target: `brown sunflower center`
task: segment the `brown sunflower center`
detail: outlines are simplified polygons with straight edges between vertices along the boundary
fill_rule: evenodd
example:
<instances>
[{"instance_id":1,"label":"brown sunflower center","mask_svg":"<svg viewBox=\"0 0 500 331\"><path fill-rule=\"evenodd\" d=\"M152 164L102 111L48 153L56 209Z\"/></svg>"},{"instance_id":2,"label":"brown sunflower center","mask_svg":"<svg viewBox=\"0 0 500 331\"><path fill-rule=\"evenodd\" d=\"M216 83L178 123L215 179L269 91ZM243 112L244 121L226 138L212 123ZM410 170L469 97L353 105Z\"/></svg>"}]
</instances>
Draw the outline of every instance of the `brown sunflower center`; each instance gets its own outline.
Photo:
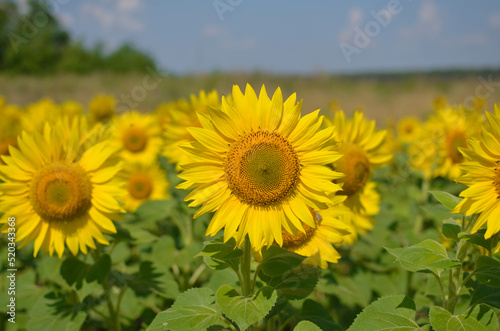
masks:
<instances>
[{"instance_id":1,"label":"brown sunflower center","mask_svg":"<svg viewBox=\"0 0 500 331\"><path fill-rule=\"evenodd\" d=\"M148 138L147 134L141 129L134 126L129 127L124 133L122 138L123 144L126 149L131 152L136 153L140 152L144 150L147 144Z\"/></svg>"},{"instance_id":2,"label":"brown sunflower center","mask_svg":"<svg viewBox=\"0 0 500 331\"><path fill-rule=\"evenodd\" d=\"M91 208L92 185L88 176L80 166L71 164L59 163L54 163L43 168L36 173L30 185L30 195L31 203L35 212L45 220L66 222L82 216Z\"/></svg>"},{"instance_id":3,"label":"brown sunflower center","mask_svg":"<svg viewBox=\"0 0 500 331\"><path fill-rule=\"evenodd\" d=\"M291 234L284 230L282 230L283 245L282 247L286 249L297 249L308 243L314 235L316 230L320 224L322 219L320 215L315 211L310 208L309 209L313 216L314 220L316 224L316 228L313 228L302 222L303 228L304 226L305 233L298 231L295 236Z\"/></svg>"},{"instance_id":4,"label":"brown sunflower center","mask_svg":"<svg viewBox=\"0 0 500 331\"><path fill-rule=\"evenodd\" d=\"M403 127L403 131L407 134L409 135L412 134L415 128L415 126L411 123L406 123Z\"/></svg>"},{"instance_id":5,"label":"brown sunflower center","mask_svg":"<svg viewBox=\"0 0 500 331\"><path fill-rule=\"evenodd\" d=\"M278 202L288 196L299 180L300 168L298 157L291 144L278 133L260 130L246 134L241 140L232 145L227 154L225 165L225 174L230 190L242 201L254 205L265 206Z\"/></svg>"},{"instance_id":6,"label":"brown sunflower center","mask_svg":"<svg viewBox=\"0 0 500 331\"><path fill-rule=\"evenodd\" d=\"M139 199L143 199L147 198L151 195L153 184L150 177L146 175L142 174L135 174L131 176L131 177L128 183L128 190L130 195L134 198Z\"/></svg>"},{"instance_id":7,"label":"brown sunflower center","mask_svg":"<svg viewBox=\"0 0 500 331\"><path fill-rule=\"evenodd\" d=\"M335 169L346 175L338 181L343 184L343 194L350 196L362 189L370 177L371 171L370 164L365 152L354 145L346 143L341 146L340 151L343 155L335 164Z\"/></svg>"},{"instance_id":8,"label":"brown sunflower center","mask_svg":"<svg viewBox=\"0 0 500 331\"><path fill-rule=\"evenodd\" d=\"M464 160L463 155L459 152L459 147L467 147L467 143L465 133L462 131L453 131L448 134L446 144L447 152L449 157L451 158L454 163L460 163Z\"/></svg>"}]
</instances>

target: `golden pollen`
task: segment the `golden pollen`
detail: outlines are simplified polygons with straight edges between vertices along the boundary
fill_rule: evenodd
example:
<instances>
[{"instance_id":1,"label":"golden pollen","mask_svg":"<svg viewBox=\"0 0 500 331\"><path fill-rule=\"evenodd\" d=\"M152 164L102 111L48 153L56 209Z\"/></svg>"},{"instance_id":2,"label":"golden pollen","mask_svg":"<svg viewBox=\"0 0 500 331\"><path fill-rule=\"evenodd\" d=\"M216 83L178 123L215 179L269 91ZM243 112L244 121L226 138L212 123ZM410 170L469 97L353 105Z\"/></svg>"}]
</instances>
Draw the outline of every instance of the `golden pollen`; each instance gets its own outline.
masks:
<instances>
[{"instance_id":1,"label":"golden pollen","mask_svg":"<svg viewBox=\"0 0 500 331\"><path fill-rule=\"evenodd\" d=\"M129 151L135 153L143 151L146 147L148 138L145 132L141 129L134 126L130 126L124 133L122 139L124 147Z\"/></svg>"},{"instance_id":2,"label":"golden pollen","mask_svg":"<svg viewBox=\"0 0 500 331\"><path fill-rule=\"evenodd\" d=\"M266 206L278 202L289 195L298 181L300 173L300 164L296 153L290 143L278 133L261 130L244 135L239 141L232 144L227 154L225 165L225 174L230 190L242 201L253 205Z\"/></svg>"},{"instance_id":3,"label":"golden pollen","mask_svg":"<svg viewBox=\"0 0 500 331\"><path fill-rule=\"evenodd\" d=\"M142 174L133 174L130 178L128 184L128 189L129 193L133 198L138 199L146 199L152 194L153 184L150 177L146 175Z\"/></svg>"},{"instance_id":4,"label":"golden pollen","mask_svg":"<svg viewBox=\"0 0 500 331\"><path fill-rule=\"evenodd\" d=\"M44 167L35 174L30 186L30 195L31 203L35 212L41 217L46 220L53 221L71 221L84 215L91 208L92 185L88 176L80 166L72 164L60 163L54 163Z\"/></svg>"},{"instance_id":5,"label":"golden pollen","mask_svg":"<svg viewBox=\"0 0 500 331\"><path fill-rule=\"evenodd\" d=\"M343 190L342 194L350 196L361 190L369 179L371 172L369 160L364 152L356 146L351 144L345 144L341 146L340 151L343 155L335 164L335 169L346 175L338 181L343 184Z\"/></svg>"},{"instance_id":6,"label":"golden pollen","mask_svg":"<svg viewBox=\"0 0 500 331\"><path fill-rule=\"evenodd\" d=\"M452 159L453 163L461 163L464 158L460 152L458 148L461 147L467 147L466 137L463 131L456 130L449 133L446 141L446 145L448 156Z\"/></svg>"},{"instance_id":7,"label":"golden pollen","mask_svg":"<svg viewBox=\"0 0 500 331\"><path fill-rule=\"evenodd\" d=\"M316 226L317 227L313 228L304 223L302 225L306 233L300 232L302 231L297 231L297 234L295 236L291 234L284 230L282 230L283 245L282 247L286 249L297 249L308 243L314 235L316 230L320 224L322 219L320 215L315 211L310 208L309 209L313 216Z\"/></svg>"}]
</instances>

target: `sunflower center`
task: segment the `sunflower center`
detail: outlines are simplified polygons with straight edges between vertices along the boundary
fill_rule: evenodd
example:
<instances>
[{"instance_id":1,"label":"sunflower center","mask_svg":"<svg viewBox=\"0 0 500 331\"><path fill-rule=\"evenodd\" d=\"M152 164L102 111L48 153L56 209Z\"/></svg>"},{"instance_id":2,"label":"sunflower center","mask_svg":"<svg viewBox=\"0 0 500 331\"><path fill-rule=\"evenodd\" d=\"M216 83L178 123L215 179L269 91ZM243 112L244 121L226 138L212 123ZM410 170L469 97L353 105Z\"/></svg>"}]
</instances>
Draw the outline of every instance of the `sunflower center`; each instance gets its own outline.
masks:
<instances>
[{"instance_id":1,"label":"sunflower center","mask_svg":"<svg viewBox=\"0 0 500 331\"><path fill-rule=\"evenodd\" d=\"M131 176L128 185L128 190L130 195L134 198L139 199L143 199L147 198L151 195L153 184L150 177L142 174L136 174Z\"/></svg>"},{"instance_id":2,"label":"sunflower center","mask_svg":"<svg viewBox=\"0 0 500 331\"><path fill-rule=\"evenodd\" d=\"M459 152L459 147L467 147L466 137L463 131L452 131L447 138L446 144L448 155L454 163L461 163L463 160L463 155Z\"/></svg>"},{"instance_id":3,"label":"sunflower center","mask_svg":"<svg viewBox=\"0 0 500 331\"><path fill-rule=\"evenodd\" d=\"M73 220L84 215L91 208L92 186L89 178L85 172L80 166L76 165L61 163L54 163L43 168L36 173L30 185L30 195L31 203L35 212L44 219L64 222Z\"/></svg>"},{"instance_id":4,"label":"sunflower center","mask_svg":"<svg viewBox=\"0 0 500 331\"><path fill-rule=\"evenodd\" d=\"M403 128L403 129L406 134L410 134L413 133L414 129L414 125L409 123L407 125L406 123L404 127Z\"/></svg>"},{"instance_id":5,"label":"sunflower center","mask_svg":"<svg viewBox=\"0 0 500 331\"><path fill-rule=\"evenodd\" d=\"M304 223L302 223L305 233L298 231L295 236L291 234L284 230L282 230L283 245L282 247L286 249L297 249L308 243L314 235L316 230L320 224L322 219L320 215L315 211L310 208L309 209L313 216L314 220L316 224L316 228L313 228Z\"/></svg>"},{"instance_id":6,"label":"sunflower center","mask_svg":"<svg viewBox=\"0 0 500 331\"><path fill-rule=\"evenodd\" d=\"M370 177L371 172L369 160L364 152L354 145L350 144L345 144L340 148L340 152L343 154L342 158L335 163L335 169L346 175L338 181L343 184L343 194L350 196L362 189Z\"/></svg>"},{"instance_id":7,"label":"sunflower center","mask_svg":"<svg viewBox=\"0 0 500 331\"><path fill-rule=\"evenodd\" d=\"M240 141L233 144L227 154L225 165L225 174L230 189L241 201L255 205L266 206L280 201L289 195L299 179L300 169L298 157L291 144L278 133L261 130L246 134Z\"/></svg>"},{"instance_id":8,"label":"sunflower center","mask_svg":"<svg viewBox=\"0 0 500 331\"><path fill-rule=\"evenodd\" d=\"M144 131L136 127L132 126L127 129L124 133L122 138L124 147L129 151L135 153L143 151L146 147L148 138Z\"/></svg>"}]
</instances>

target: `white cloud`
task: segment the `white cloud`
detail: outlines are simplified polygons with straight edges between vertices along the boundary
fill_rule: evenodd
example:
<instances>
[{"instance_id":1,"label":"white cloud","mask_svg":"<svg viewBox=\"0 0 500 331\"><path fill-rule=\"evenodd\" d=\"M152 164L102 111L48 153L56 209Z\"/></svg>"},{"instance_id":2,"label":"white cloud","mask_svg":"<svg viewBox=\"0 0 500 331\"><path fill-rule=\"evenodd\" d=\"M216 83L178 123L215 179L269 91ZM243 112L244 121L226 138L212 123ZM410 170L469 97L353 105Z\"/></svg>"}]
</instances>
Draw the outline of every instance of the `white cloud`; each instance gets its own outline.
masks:
<instances>
[{"instance_id":1,"label":"white cloud","mask_svg":"<svg viewBox=\"0 0 500 331\"><path fill-rule=\"evenodd\" d=\"M228 49L251 49L256 47L258 43L256 37L234 37L231 31L227 28L215 25L205 25L201 30L201 34L205 37L214 39L218 41L222 46Z\"/></svg>"},{"instance_id":2,"label":"white cloud","mask_svg":"<svg viewBox=\"0 0 500 331\"><path fill-rule=\"evenodd\" d=\"M119 10L128 12L133 11L134 11L140 8L140 1L138 0L118 0L117 7Z\"/></svg>"},{"instance_id":3,"label":"white cloud","mask_svg":"<svg viewBox=\"0 0 500 331\"><path fill-rule=\"evenodd\" d=\"M28 0L17 0L16 3L18 9L21 14L27 14L29 9Z\"/></svg>"},{"instance_id":4,"label":"white cloud","mask_svg":"<svg viewBox=\"0 0 500 331\"><path fill-rule=\"evenodd\" d=\"M202 34L207 37L217 37L222 35L227 34L227 30L225 30L219 26L215 25L207 25L202 28Z\"/></svg>"},{"instance_id":5,"label":"white cloud","mask_svg":"<svg viewBox=\"0 0 500 331\"><path fill-rule=\"evenodd\" d=\"M423 2L417 15L417 22L415 26L405 29L401 30L401 35L406 38L419 37L429 37L433 38L438 36L442 28L442 24L440 16L439 18L438 8L436 4L432 1L428 0Z\"/></svg>"},{"instance_id":6,"label":"white cloud","mask_svg":"<svg viewBox=\"0 0 500 331\"><path fill-rule=\"evenodd\" d=\"M363 21L364 17L364 13L362 9L358 7L354 7L349 10L348 16L348 23L346 27L345 27L339 32L338 37L339 42L351 42L354 37L355 32L354 29L356 26L360 26Z\"/></svg>"},{"instance_id":7,"label":"white cloud","mask_svg":"<svg viewBox=\"0 0 500 331\"><path fill-rule=\"evenodd\" d=\"M489 21L490 27L495 28L500 28L500 13L494 13L490 15Z\"/></svg>"},{"instance_id":8,"label":"white cloud","mask_svg":"<svg viewBox=\"0 0 500 331\"><path fill-rule=\"evenodd\" d=\"M68 28L69 27L74 23L74 16L66 12L61 12L57 14L57 17L58 19L64 27Z\"/></svg>"},{"instance_id":9,"label":"white cloud","mask_svg":"<svg viewBox=\"0 0 500 331\"><path fill-rule=\"evenodd\" d=\"M489 40L487 36L483 34L467 34L469 35L460 36L462 37L458 40L457 45L462 46L475 46L487 44Z\"/></svg>"},{"instance_id":10,"label":"white cloud","mask_svg":"<svg viewBox=\"0 0 500 331\"><path fill-rule=\"evenodd\" d=\"M141 8L140 0L115 0L111 1L107 0L104 5L87 2L83 3L80 8L82 14L90 16L99 22L102 27L108 29L115 26L121 28L134 31L140 31L144 29L144 24L135 17L136 12Z\"/></svg>"}]
</instances>

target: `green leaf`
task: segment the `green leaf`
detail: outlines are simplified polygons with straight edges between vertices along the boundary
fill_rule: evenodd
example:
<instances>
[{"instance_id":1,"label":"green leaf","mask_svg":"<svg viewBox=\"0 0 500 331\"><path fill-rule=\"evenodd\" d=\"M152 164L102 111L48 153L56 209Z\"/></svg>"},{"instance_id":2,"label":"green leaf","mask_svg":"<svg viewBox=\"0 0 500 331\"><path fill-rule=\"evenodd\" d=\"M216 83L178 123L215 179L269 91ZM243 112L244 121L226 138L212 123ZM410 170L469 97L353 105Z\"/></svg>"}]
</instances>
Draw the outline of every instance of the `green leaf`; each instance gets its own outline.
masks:
<instances>
[{"instance_id":1,"label":"green leaf","mask_svg":"<svg viewBox=\"0 0 500 331\"><path fill-rule=\"evenodd\" d=\"M453 315L443 308L435 306L431 308L429 314L432 327L436 331L492 331L497 330L497 320L494 311L486 305L478 305L460 315Z\"/></svg>"},{"instance_id":2,"label":"green leaf","mask_svg":"<svg viewBox=\"0 0 500 331\"><path fill-rule=\"evenodd\" d=\"M442 230L443 235L447 238L455 240L458 240L458 235L461 231L461 224L455 220L451 218L449 218L443 223Z\"/></svg>"},{"instance_id":3,"label":"green leaf","mask_svg":"<svg viewBox=\"0 0 500 331\"><path fill-rule=\"evenodd\" d=\"M157 272L153 265L153 263L149 261L145 261L141 263L139 271L133 275L127 283L128 286L139 296L145 296L149 294L154 290L160 290L160 283L159 279L162 275L161 273Z\"/></svg>"},{"instance_id":4,"label":"green leaf","mask_svg":"<svg viewBox=\"0 0 500 331\"><path fill-rule=\"evenodd\" d=\"M65 305L58 304L58 301L49 295L39 298L29 313L29 320L27 324L27 331L52 330L80 330L80 328L83 324L87 315L84 311L78 310L72 305L67 304Z\"/></svg>"},{"instance_id":5,"label":"green leaf","mask_svg":"<svg viewBox=\"0 0 500 331\"><path fill-rule=\"evenodd\" d=\"M486 231L485 229L481 229L476 232L477 233L471 234L463 233L459 233L458 236L459 239L463 239L469 241L469 242L482 247L488 250L491 250L491 246L492 238L486 239L485 240L484 235Z\"/></svg>"},{"instance_id":6,"label":"green leaf","mask_svg":"<svg viewBox=\"0 0 500 331\"><path fill-rule=\"evenodd\" d=\"M477 281L485 285L496 288L500 288L500 262L490 257L486 256L479 256L476 263L475 272L475 277Z\"/></svg>"},{"instance_id":7,"label":"green leaf","mask_svg":"<svg viewBox=\"0 0 500 331\"><path fill-rule=\"evenodd\" d=\"M256 294L251 297L246 297L242 296L233 288L227 285L223 285L218 289L216 296L217 304L219 305L226 316L238 325L241 330L245 330L251 325L263 319L264 319L276 302L277 298L277 292L272 288L267 286L260 289Z\"/></svg>"},{"instance_id":8,"label":"green leaf","mask_svg":"<svg viewBox=\"0 0 500 331\"><path fill-rule=\"evenodd\" d=\"M163 220L171 215L171 212L174 207L174 201L170 200L151 200L153 201L148 201L140 205L135 212L137 216L141 221L150 222L155 222Z\"/></svg>"},{"instance_id":9,"label":"green leaf","mask_svg":"<svg viewBox=\"0 0 500 331\"><path fill-rule=\"evenodd\" d=\"M493 288L482 284L479 284L473 291L471 295L470 306L474 306L483 303L492 306L496 308L500 308L500 289Z\"/></svg>"},{"instance_id":10,"label":"green leaf","mask_svg":"<svg viewBox=\"0 0 500 331\"><path fill-rule=\"evenodd\" d=\"M441 191L429 191L434 197L437 200L444 206L448 209L452 210L461 202L462 198L457 197L447 192Z\"/></svg>"},{"instance_id":11,"label":"green leaf","mask_svg":"<svg viewBox=\"0 0 500 331\"><path fill-rule=\"evenodd\" d=\"M367 307L358 315L348 331L354 331L358 330L363 331L369 330L371 331L395 329L406 330L419 330L420 328L415 321L415 316L416 312L415 303L409 298L403 295L396 295L381 298L371 304Z\"/></svg>"},{"instance_id":12,"label":"green leaf","mask_svg":"<svg viewBox=\"0 0 500 331\"><path fill-rule=\"evenodd\" d=\"M62 264L60 270L61 275L69 286L76 285L76 288L82 288L83 282L90 267L90 265L82 261L75 257L70 257L65 259Z\"/></svg>"},{"instance_id":13,"label":"green leaf","mask_svg":"<svg viewBox=\"0 0 500 331\"><path fill-rule=\"evenodd\" d=\"M425 270L429 270L437 275L443 270L448 269L457 268L461 266L461 262L457 259L450 259L447 254L446 247L436 241L429 239L427 239L416 245L405 248L385 248L390 254L396 257L396 261L400 262L401 266L407 270L414 272Z\"/></svg>"},{"instance_id":14,"label":"green leaf","mask_svg":"<svg viewBox=\"0 0 500 331\"><path fill-rule=\"evenodd\" d=\"M357 305L361 307L364 307L368 305L372 296L372 291L370 287L371 279L370 275L365 273L357 273L353 276L339 276L336 278L336 282L330 282L326 283L325 279L320 280L318 287L320 290L328 294L336 296L345 306L353 307Z\"/></svg>"},{"instance_id":15,"label":"green leaf","mask_svg":"<svg viewBox=\"0 0 500 331\"><path fill-rule=\"evenodd\" d=\"M90 267L87 272L86 279L89 282L93 282L91 281L97 280L98 283L101 284L106 276L107 276L111 269L111 259L109 255L105 254L104 253L95 263L95 264Z\"/></svg>"},{"instance_id":16,"label":"green leaf","mask_svg":"<svg viewBox=\"0 0 500 331\"><path fill-rule=\"evenodd\" d=\"M323 330L334 331L342 331L341 327L335 323L333 319L327 310L319 303L312 300L308 299L304 301L301 310L297 316L297 320L300 321L307 320L314 323L318 326Z\"/></svg>"},{"instance_id":17,"label":"green leaf","mask_svg":"<svg viewBox=\"0 0 500 331\"><path fill-rule=\"evenodd\" d=\"M308 296L314 289L318 281L320 272L319 268L305 265L299 265L299 266L279 276L273 277L266 276L263 272L259 272L259 278L275 289L282 298L289 300L293 300L302 299Z\"/></svg>"},{"instance_id":18,"label":"green leaf","mask_svg":"<svg viewBox=\"0 0 500 331\"><path fill-rule=\"evenodd\" d=\"M217 238L213 240L205 243L203 249L197 256L203 256L204 262L211 268L217 270L222 270L229 267L237 271L239 265L240 259L239 259L243 254L242 249L236 246L236 241L233 237L225 243L223 242L223 238Z\"/></svg>"},{"instance_id":19,"label":"green leaf","mask_svg":"<svg viewBox=\"0 0 500 331\"><path fill-rule=\"evenodd\" d=\"M262 258L261 269L264 274L272 277L279 276L290 270L291 270L298 266L305 258L305 257L273 245L272 247L262 249Z\"/></svg>"},{"instance_id":20,"label":"green leaf","mask_svg":"<svg viewBox=\"0 0 500 331\"><path fill-rule=\"evenodd\" d=\"M135 243L138 244L150 243L155 241L158 240L158 237L150 232L145 230L134 224L122 222L120 225L127 231L128 231L130 235L134 240Z\"/></svg>"},{"instance_id":21,"label":"green leaf","mask_svg":"<svg viewBox=\"0 0 500 331\"><path fill-rule=\"evenodd\" d=\"M236 246L236 240L233 238L224 243L222 237L206 242L201 252L196 256L208 256L220 260L224 260L237 259L243 255L243 250Z\"/></svg>"},{"instance_id":22,"label":"green leaf","mask_svg":"<svg viewBox=\"0 0 500 331\"><path fill-rule=\"evenodd\" d=\"M295 328L294 327L294 331L323 331L318 326L311 322L306 320L299 322Z\"/></svg>"},{"instance_id":23,"label":"green leaf","mask_svg":"<svg viewBox=\"0 0 500 331\"><path fill-rule=\"evenodd\" d=\"M221 310L219 306L215 304L215 294L211 289L205 288L195 288L187 291L181 294L171 308L158 314L146 331L163 330L183 331L186 330L203 330L217 323L221 315Z\"/></svg>"}]
</instances>

